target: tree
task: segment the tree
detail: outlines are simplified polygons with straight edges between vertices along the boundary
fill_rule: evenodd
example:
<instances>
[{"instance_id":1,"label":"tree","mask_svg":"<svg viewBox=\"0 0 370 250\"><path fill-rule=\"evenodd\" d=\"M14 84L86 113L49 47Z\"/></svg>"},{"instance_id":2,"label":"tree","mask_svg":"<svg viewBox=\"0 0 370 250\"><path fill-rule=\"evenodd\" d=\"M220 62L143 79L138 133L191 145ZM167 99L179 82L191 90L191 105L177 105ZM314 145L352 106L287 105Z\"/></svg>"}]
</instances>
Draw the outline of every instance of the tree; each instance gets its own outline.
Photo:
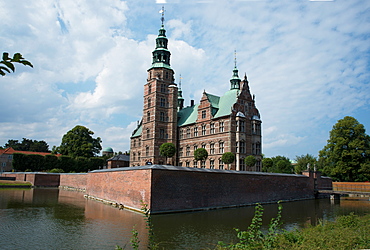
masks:
<instances>
[{"instance_id":1,"label":"tree","mask_svg":"<svg viewBox=\"0 0 370 250\"><path fill-rule=\"evenodd\" d=\"M300 174L305 170L306 170L309 163L310 168L313 168L316 163L317 163L317 159L313 155L307 154L306 155L296 156L295 160L297 163L295 167L295 173Z\"/></svg>"},{"instance_id":2,"label":"tree","mask_svg":"<svg viewBox=\"0 0 370 250\"><path fill-rule=\"evenodd\" d=\"M17 140L7 140L9 141L5 144L5 148L11 147L15 150L23 151L42 152L50 152L49 149L49 145L44 141L30 140L32 139L23 138L22 142L20 142Z\"/></svg>"},{"instance_id":3,"label":"tree","mask_svg":"<svg viewBox=\"0 0 370 250\"><path fill-rule=\"evenodd\" d=\"M163 143L162 145L161 143L160 150L160 155L166 157L166 163L167 165L167 161L168 157L172 157L174 156L176 152L176 148L174 144L172 143Z\"/></svg>"},{"instance_id":4,"label":"tree","mask_svg":"<svg viewBox=\"0 0 370 250\"><path fill-rule=\"evenodd\" d=\"M202 148L199 148L194 151L194 159L197 161L205 161L207 159L208 155L208 153L206 149Z\"/></svg>"},{"instance_id":5,"label":"tree","mask_svg":"<svg viewBox=\"0 0 370 250\"><path fill-rule=\"evenodd\" d=\"M223 163L228 164L228 169L230 169L230 164L231 164L235 161L235 157L234 153L230 152L226 152L222 155L221 159Z\"/></svg>"},{"instance_id":6,"label":"tree","mask_svg":"<svg viewBox=\"0 0 370 250\"><path fill-rule=\"evenodd\" d=\"M275 156L277 157L272 157L271 160L273 161L273 165L268 171L268 172L279 173L285 173L290 174L294 173L293 167L289 159L290 158L288 158L284 156Z\"/></svg>"},{"instance_id":7,"label":"tree","mask_svg":"<svg viewBox=\"0 0 370 250\"><path fill-rule=\"evenodd\" d=\"M257 161L255 157L252 155L247 156L244 160L245 164L248 168L249 170L255 165Z\"/></svg>"},{"instance_id":8,"label":"tree","mask_svg":"<svg viewBox=\"0 0 370 250\"><path fill-rule=\"evenodd\" d=\"M270 169L272 169L274 163L273 162L271 158L263 158L262 161L262 172L269 172Z\"/></svg>"},{"instance_id":9,"label":"tree","mask_svg":"<svg viewBox=\"0 0 370 250\"><path fill-rule=\"evenodd\" d=\"M320 168L323 172L325 174L331 177L336 181L370 181L370 137L366 133L364 126L358 122L354 117L347 116L342 119L338 120L330 132L330 135L326 145L319 153L319 158Z\"/></svg>"},{"instance_id":10,"label":"tree","mask_svg":"<svg viewBox=\"0 0 370 250\"><path fill-rule=\"evenodd\" d=\"M29 66L33 68L33 65L28 61L24 59L20 53L15 53L12 58L9 57L9 53L5 52L3 54L2 61L0 61L0 75L5 76L7 71L7 73L15 72L15 68L14 63L18 63L22 64L26 66Z\"/></svg>"},{"instance_id":11,"label":"tree","mask_svg":"<svg viewBox=\"0 0 370 250\"><path fill-rule=\"evenodd\" d=\"M53 153L57 153L57 152L61 154L66 155L73 157L86 157L88 158L96 156L100 152L102 148L100 143L102 142L100 137L94 138L91 136L95 133L83 126L77 124L73 129L69 131L63 136L61 144L59 147L53 148Z\"/></svg>"}]
</instances>

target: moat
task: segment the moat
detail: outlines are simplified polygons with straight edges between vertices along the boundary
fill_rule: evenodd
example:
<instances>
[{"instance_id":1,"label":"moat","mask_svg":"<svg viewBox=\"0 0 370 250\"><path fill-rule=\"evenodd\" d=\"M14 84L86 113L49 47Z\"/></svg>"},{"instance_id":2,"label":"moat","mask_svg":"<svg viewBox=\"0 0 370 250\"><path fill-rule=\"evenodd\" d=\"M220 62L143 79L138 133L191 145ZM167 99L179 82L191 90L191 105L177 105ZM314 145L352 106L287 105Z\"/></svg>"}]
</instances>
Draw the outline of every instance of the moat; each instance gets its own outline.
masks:
<instances>
[{"instance_id":1,"label":"moat","mask_svg":"<svg viewBox=\"0 0 370 250\"><path fill-rule=\"evenodd\" d=\"M117 245L131 249L129 241L132 235L131 231L134 227L139 231L141 244L145 244L145 222L142 214L130 211L118 209L83 197L84 193L64 190L39 188L27 190L7 189L0 189L0 239L1 249L56 249L113 249ZM213 248L218 241L230 242L236 239L234 228L246 229L254 214L254 206L240 208L224 209L197 212L154 215L152 217L156 239L164 249L192 249ZM343 198L339 201L332 202L328 199L308 200L283 203L283 211L282 216L284 229L291 229L309 224L316 224L320 219L331 220L336 216L353 212L360 215L370 212L370 202L368 198ZM277 204L264 205L264 226L266 227L272 217L276 216L277 210Z\"/></svg>"}]
</instances>

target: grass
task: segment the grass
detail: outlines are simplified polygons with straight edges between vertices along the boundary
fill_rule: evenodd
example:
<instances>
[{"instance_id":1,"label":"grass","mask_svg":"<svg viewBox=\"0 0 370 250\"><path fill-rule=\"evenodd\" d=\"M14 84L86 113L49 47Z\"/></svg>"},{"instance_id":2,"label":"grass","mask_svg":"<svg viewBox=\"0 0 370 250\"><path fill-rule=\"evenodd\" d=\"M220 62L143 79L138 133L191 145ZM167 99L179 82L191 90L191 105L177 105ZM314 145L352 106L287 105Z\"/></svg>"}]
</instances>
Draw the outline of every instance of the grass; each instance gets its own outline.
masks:
<instances>
[{"instance_id":1,"label":"grass","mask_svg":"<svg viewBox=\"0 0 370 250\"><path fill-rule=\"evenodd\" d=\"M5 187L3 186L10 187L29 187L27 186L31 187L33 185L29 182L23 181L14 181L4 180L0 180L0 186Z\"/></svg>"}]
</instances>

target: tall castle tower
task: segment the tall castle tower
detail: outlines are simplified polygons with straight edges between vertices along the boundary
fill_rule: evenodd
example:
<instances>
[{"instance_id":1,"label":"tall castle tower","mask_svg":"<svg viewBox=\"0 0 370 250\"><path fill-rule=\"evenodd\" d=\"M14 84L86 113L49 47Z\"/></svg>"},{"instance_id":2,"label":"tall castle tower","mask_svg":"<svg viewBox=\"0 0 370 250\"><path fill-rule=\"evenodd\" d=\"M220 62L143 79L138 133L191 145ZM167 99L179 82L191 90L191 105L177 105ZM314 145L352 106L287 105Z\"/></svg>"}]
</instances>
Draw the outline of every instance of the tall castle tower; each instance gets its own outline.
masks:
<instances>
[{"instance_id":1,"label":"tall castle tower","mask_svg":"<svg viewBox=\"0 0 370 250\"><path fill-rule=\"evenodd\" d=\"M164 11L162 8L162 24L159 30L159 34L156 40L156 47L152 54L152 64L148 71L147 83L144 86L144 95L143 118L141 122L141 136L136 140L134 137L131 141L131 163L140 165L147 164L166 164L165 157L160 156L159 149L160 145L164 143L169 142L176 145L177 131L177 117L178 95L178 90L177 86L174 82L174 72L170 65L170 57L171 53L168 49L168 40L166 36L166 31L163 24L164 20L163 15Z\"/></svg>"}]
</instances>

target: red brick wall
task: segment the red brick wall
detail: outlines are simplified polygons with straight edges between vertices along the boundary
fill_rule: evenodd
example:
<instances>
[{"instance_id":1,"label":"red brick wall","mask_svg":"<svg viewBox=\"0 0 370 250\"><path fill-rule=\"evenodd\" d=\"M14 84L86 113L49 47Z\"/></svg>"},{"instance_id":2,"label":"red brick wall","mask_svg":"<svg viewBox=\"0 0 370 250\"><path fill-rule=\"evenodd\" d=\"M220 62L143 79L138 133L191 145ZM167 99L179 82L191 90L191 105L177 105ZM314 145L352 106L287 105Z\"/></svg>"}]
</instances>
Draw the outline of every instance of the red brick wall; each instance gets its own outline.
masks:
<instances>
[{"instance_id":1,"label":"red brick wall","mask_svg":"<svg viewBox=\"0 0 370 250\"><path fill-rule=\"evenodd\" d=\"M134 170L130 169L117 171L107 171L101 170L88 173L87 184L87 194L96 197L115 202L133 208L140 210L142 206L141 200L150 207L151 201L151 170L147 168L142 170Z\"/></svg>"},{"instance_id":2,"label":"red brick wall","mask_svg":"<svg viewBox=\"0 0 370 250\"><path fill-rule=\"evenodd\" d=\"M31 183L35 186L55 187L59 187L60 176L59 174L39 173L35 173L29 172L31 173L16 173L6 174L8 173L3 174L4 176L15 177L17 181L27 181Z\"/></svg>"},{"instance_id":3,"label":"red brick wall","mask_svg":"<svg viewBox=\"0 0 370 250\"><path fill-rule=\"evenodd\" d=\"M243 205L259 202L270 202L282 200L289 200L314 198L314 194L312 182L305 176L276 174L269 174L237 173L197 171L182 171L176 170L172 171L164 170L153 170L152 211L155 212L173 210L178 210L197 209L211 207L223 207Z\"/></svg>"},{"instance_id":4,"label":"red brick wall","mask_svg":"<svg viewBox=\"0 0 370 250\"><path fill-rule=\"evenodd\" d=\"M71 187L81 189L86 189L87 182L87 178L88 174L84 173L73 173L71 174L60 174L60 186L67 187Z\"/></svg>"}]
</instances>

